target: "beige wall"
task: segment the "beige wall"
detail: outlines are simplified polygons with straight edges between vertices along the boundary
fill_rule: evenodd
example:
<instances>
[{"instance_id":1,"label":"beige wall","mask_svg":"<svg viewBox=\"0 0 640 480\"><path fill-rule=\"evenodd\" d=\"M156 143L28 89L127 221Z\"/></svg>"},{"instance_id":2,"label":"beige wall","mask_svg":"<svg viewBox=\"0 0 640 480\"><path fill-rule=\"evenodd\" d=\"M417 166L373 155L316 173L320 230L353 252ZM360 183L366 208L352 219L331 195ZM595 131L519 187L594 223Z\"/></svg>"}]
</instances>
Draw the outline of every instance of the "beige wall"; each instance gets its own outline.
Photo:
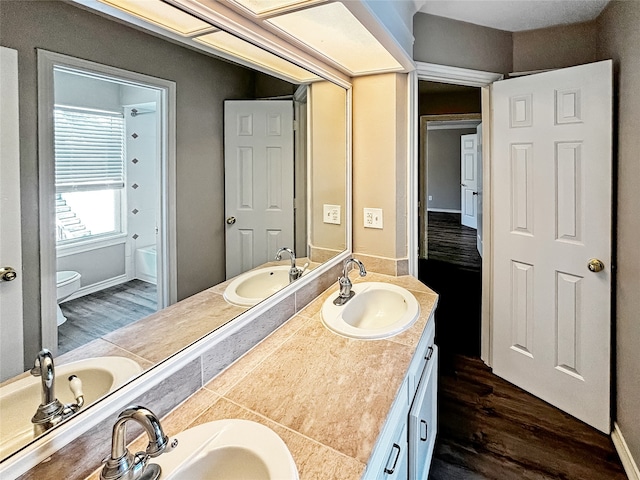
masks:
<instances>
[{"instance_id":1,"label":"beige wall","mask_svg":"<svg viewBox=\"0 0 640 480\"><path fill-rule=\"evenodd\" d=\"M396 259L405 258L407 254L406 229L407 225L406 210L407 183L406 179L407 157L407 76L403 74L382 74L355 78L353 84L353 247L354 253ZM363 207L383 209L383 229L364 228Z\"/></svg>"},{"instance_id":2,"label":"beige wall","mask_svg":"<svg viewBox=\"0 0 640 480\"><path fill-rule=\"evenodd\" d=\"M616 342L616 410L615 419L618 423L636 463L640 466L640 248L640 198L637 191L640 178L640 0L611 1L597 20L597 59L614 59L616 95L614 106L617 117L613 119L617 126L617 136L614 140L614 151L617 155L617 195L614 201L617 218L616 237L617 257L615 338Z\"/></svg>"},{"instance_id":3,"label":"beige wall","mask_svg":"<svg viewBox=\"0 0 640 480\"><path fill-rule=\"evenodd\" d=\"M422 13L418 13L414 17L413 31L415 38L413 54L414 60L444 65L501 73L513 72L512 65L513 52L512 35L513 33Z\"/></svg>"},{"instance_id":4,"label":"beige wall","mask_svg":"<svg viewBox=\"0 0 640 480\"><path fill-rule=\"evenodd\" d=\"M591 22L577 24L513 33L513 71L522 72L536 70L560 68L593 62L596 58L596 22Z\"/></svg>"},{"instance_id":5,"label":"beige wall","mask_svg":"<svg viewBox=\"0 0 640 480\"><path fill-rule=\"evenodd\" d=\"M310 196L312 213L311 246L315 248L339 251L346 249L346 184L345 180L347 152L346 134L347 130L346 125L347 118L346 111L346 90L328 82L320 82L310 85L307 93L310 116L308 130L310 134L310 162L311 187ZM323 222L323 204L336 205L341 206L341 225L329 224ZM312 261L319 261L322 257L314 257Z\"/></svg>"}]
</instances>

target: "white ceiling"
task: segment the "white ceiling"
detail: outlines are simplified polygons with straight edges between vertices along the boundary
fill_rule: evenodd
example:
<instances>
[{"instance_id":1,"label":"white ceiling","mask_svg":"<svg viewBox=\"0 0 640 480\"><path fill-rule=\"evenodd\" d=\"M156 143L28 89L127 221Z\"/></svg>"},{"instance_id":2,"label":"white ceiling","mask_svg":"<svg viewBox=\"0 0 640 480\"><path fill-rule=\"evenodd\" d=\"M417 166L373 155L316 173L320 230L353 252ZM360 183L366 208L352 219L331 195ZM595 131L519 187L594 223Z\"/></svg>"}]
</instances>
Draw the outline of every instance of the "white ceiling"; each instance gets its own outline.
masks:
<instances>
[{"instance_id":1,"label":"white ceiling","mask_svg":"<svg viewBox=\"0 0 640 480\"><path fill-rule=\"evenodd\" d=\"M421 12L512 32L543 28L556 25L577 23L589 21L595 19L610 0L426 0L420 10Z\"/></svg>"}]
</instances>

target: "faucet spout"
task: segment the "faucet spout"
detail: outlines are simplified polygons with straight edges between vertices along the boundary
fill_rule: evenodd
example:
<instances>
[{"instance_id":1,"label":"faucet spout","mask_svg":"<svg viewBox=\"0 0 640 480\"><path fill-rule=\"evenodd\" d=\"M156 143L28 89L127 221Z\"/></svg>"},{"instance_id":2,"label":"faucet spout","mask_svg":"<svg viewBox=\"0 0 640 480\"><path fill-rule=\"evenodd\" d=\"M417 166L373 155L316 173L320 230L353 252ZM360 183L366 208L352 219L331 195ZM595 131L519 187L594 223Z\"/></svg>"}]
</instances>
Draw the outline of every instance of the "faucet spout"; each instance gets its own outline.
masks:
<instances>
[{"instance_id":1,"label":"faucet spout","mask_svg":"<svg viewBox=\"0 0 640 480\"><path fill-rule=\"evenodd\" d=\"M160 455L165 451L169 443L169 439L164 433L159 420L156 415L145 407L133 405L121 412L113 428L112 438L111 455L106 461L100 476L101 480L115 480L119 479L134 480L142 478L159 478L161 468L157 465L148 465L149 459ZM131 419L142 426L149 439L145 452L139 452L133 455L126 447L126 425Z\"/></svg>"},{"instance_id":2,"label":"faucet spout","mask_svg":"<svg viewBox=\"0 0 640 480\"><path fill-rule=\"evenodd\" d=\"M38 354L35 360L34 365L30 372L33 376L41 378L41 383L42 387L41 394L41 404L46 405L52 403L55 399L55 372L52 353L47 349L43 349Z\"/></svg>"},{"instance_id":3,"label":"faucet spout","mask_svg":"<svg viewBox=\"0 0 640 480\"><path fill-rule=\"evenodd\" d=\"M41 402L31 420L34 425L34 433L38 435L51 428L78 411L84 404L84 396L82 392L82 382L75 375L69 376L70 386L77 403L63 404L56 398L55 391L55 371L52 353L47 349L43 349L38 354L34 362L34 366L30 371L31 375L41 378Z\"/></svg>"},{"instance_id":4,"label":"faucet spout","mask_svg":"<svg viewBox=\"0 0 640 480\"><path fill-rule=\"evenodd\" d=\"M348 274L350 265L355 263L359 268L359 273L361 277L366 276L366 270L362 262L354 258L352 258L345 260L343 267L342 276L338 278L340 289L338 296L334 299L333 303L340 306L345 304L356 294L351 290L352 286L352 283L349 278Z\"/></svg>"},{"instance_id":5,"label":"faucet spout","mask_svg":"<svg viewBox=\"0 0 640 480\"><path fill-rule=\"evenodd\" d=\"M283 247L278 250L276 254L275 259L279 261L282 260L282 253L286 253L289 255L291 262L291 267L289 271L289 282L291 283L301 277L304 271L296 267L296 259L295 254L293 250L287 247Z\"/></svg>"}]
</instances>

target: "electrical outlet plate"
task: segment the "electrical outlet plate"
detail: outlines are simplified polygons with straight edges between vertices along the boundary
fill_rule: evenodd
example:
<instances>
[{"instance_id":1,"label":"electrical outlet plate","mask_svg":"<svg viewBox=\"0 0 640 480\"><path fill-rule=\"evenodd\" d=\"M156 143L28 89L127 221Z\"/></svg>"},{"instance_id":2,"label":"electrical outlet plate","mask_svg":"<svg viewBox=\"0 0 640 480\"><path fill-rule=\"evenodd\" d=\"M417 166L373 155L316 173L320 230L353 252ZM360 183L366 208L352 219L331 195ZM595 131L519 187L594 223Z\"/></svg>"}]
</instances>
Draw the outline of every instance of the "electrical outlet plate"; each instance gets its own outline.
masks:
<instances>
[{"instance_id":1,"label":"electrical outlet plate","mask_svg":"<svg viewBox=\"0 0 640 480\"><path fill-rule=\"evenodd\" d=\"M376 208L364 208L364 228L370 228L383 229L383 213L382 209Z\"/></svg>"},{"instance_id":2,"label":"electrical outlet plate","mask_svg":"<svg viewBox=\"0 0 640 480\"><path fill-rule=\"evenodd\" d=\"M339 205L335 205L323 204L323 219L324 223L340 225L341 221L341 208Z\"/></svg>"}]
</instances>

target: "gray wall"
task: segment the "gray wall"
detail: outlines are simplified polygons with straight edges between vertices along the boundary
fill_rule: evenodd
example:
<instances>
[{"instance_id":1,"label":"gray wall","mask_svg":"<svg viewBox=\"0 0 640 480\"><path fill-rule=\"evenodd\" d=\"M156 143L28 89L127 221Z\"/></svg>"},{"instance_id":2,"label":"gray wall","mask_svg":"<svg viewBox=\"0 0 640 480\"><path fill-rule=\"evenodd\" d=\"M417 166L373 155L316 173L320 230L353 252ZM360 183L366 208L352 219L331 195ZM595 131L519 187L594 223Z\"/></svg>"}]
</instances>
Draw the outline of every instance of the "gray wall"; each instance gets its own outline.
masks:
<instances>
[{"instance_id":1,"label":"gray wall","mask_svg":"<svg viewBox=\"0 0 640 480\"><path fill-rule=\"evenodd\" d=\"M615 353L616 393L614 418L618 423L636 463L640 463L640 363L640 323L639 319L640 305L640 253L637 247L640 236L640 199L635 191L640 174L640 136L638 130L640 117L640 0L613 0L595 22L513 34L513 71L564 67L609 58L614 60L616 98L614 105L614 151L616 162L614 181L617 186L613 212L617 218L616 229L617 268L615 302ZM416 40L413 59L482 70L494 71L495 61L482 56L482 62L474 66L471 58L455 46L447 47L447 43L460 36L470 42L474 42L473 30L461 22L430 19L419 13L414 20L414 33ZM475 40L480 44L486 32L479 31ZM441 32L444 25L450 26L450 32ZM430 26L434 29L430 32L419 31Z\"/></svg>"},{"instance_id":2,"label":"gray wall","mask_svg":"<svg viewBox=\"0 0 640 480\"><path fill-rule=\"evenodd\" d=\"M501 73L508 73L513 71L512 66L513 50L512 33L422 13L416 13L413 28L415 39L413 55L414 60L444 65Z\"/></svg>"},{"instance_id":3,"label":"gray wall","mask_svg":"<svg viewBox=\"0 0 640 480\"><path fill-rule=\"evenodd\" d=\"M593 62L596 60L596 21L591 22L513 33L513 71L520 72L535 70L560 68Z\"/></svg>"},{"instance_id":4,"label":"gray wall","mask_svg":"<svg viewBox=\"0 0 640 480\"><path fill-rule=\"evenodd\" d=\"M427 195L433 197L432 201L427 201L427 208L460 210L461 206L460 178L461 172L460 158L461 154L460 141L460 135L476 133L476 128L468 129L429 130L427 144L427 176L428 182Z\"/></svg>"},{"instance_id":5,"label":"gray wall","mask_svg":"<svg viewBox=\"0 0 640 480\"><path fill-rule=\"evenodd\" d=\"M615 303L616 307L616 419L636 463L640 464L640 260L639 242L640 234L640 198L637 192L640 168L640 0L611 1L597 20L597 59L614 59L616 90L614 110L617 114L617 136L614 140L614 153L617 152L617 196L615 200L617 219L617 270Z\"/></svg>"},{"instance_id":6,"label":"gray wall","mask_svg":"<svg viewBox=\"0 0 640 480\"><path fill-rule=\"evenodd\" d=\"M60 2L1 1L0 6L0 44L18 50L20 87L20 128L23 252L24 278L25 358L31 360L40 347L39 229L38 221L37 88L36 47L174 81L177 85L177 257L178 299L184 298L224 280L225 261L224 252L223 100L230 98L249 98L253 95L254 75L246 69L214 59Z\"/></svg>"}]
</instances>

